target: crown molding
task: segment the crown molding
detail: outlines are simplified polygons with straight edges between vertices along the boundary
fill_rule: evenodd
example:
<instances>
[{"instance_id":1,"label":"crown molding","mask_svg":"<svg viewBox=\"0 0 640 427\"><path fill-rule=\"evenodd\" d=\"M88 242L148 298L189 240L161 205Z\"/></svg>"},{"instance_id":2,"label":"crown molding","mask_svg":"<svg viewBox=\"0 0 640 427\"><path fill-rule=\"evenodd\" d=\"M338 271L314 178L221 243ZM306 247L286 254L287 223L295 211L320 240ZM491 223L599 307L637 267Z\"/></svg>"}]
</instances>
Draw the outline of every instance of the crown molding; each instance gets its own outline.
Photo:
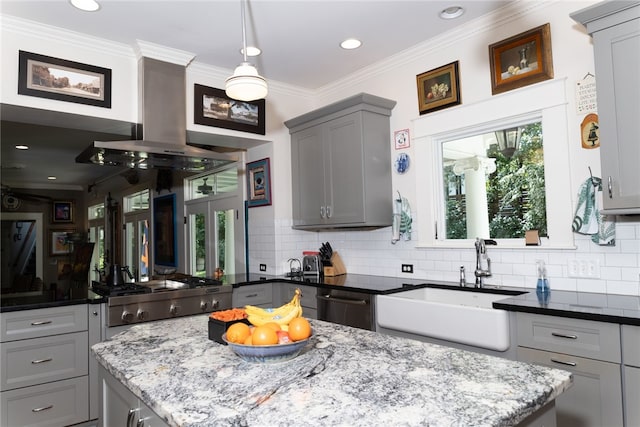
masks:
<instances>
[{"instance_id":1,"label":"crown molding","mask_svg":"<svg viewBox=\"0 0 640 427\"><path fill-rule=\"evenodd\" d=\"M443 50L450 46L458 44L476 38L480 35L502 27L511 22L519 19L526 15L548 7L552 4L557 3L562 0L544 1L515 0L502 7L443 33L437 36L424 41L367 67L361 69L344 78L321 87L315 91L316 96L325 97L332 93L343 93L350 90L353 85L359 84L376 76L384 74L391 70L404 67L422 59L431 57L434 52Z\"/></svg>"},{"instance_id":2,"label":"crown molding","mask_svg":"<svg viewBox=\"0 0 640 427\"><path fill-rule=\"evenodd\" d=\"M146 57L183 66L186 66L195 58L196 54L189 52L163 46L153 43L140 40L136 40L136 46L134 46L134 50L138 59L142 57Z\"/></svg>"},{"instance_id":3,"label":"crown molding","mask_svg":"<svg viewBox=\"0 0 640 427\"><path fill-rule=\"evenodd\" d=\"M0 15L0 23L3 31L11 32L16 34L39 39L49 42L54 41L68 44L74 47L125 57L134 57L134 50L128 45L86 35L86 34L75 32L60 28L6 15Z\"/></svg>"}]
</instances>

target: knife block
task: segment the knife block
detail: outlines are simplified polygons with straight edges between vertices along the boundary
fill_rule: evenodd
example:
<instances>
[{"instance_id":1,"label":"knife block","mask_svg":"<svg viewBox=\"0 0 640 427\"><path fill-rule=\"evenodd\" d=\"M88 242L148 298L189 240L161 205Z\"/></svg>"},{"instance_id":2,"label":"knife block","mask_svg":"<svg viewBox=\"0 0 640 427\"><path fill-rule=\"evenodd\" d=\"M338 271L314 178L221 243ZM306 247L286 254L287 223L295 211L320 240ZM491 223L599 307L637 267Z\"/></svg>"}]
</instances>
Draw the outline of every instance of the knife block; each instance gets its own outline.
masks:
<instances>
[{"instance_id":1,"label":"knife block","mask_svg":"<svg viewBox=\"0 0 640 427\"><path fill-rule=\"evenodd\" d=\"M324 276L329 277L343 275L347 273L345 266L341 258L337 252L333 252L331 259L332 266L325 266L323 272L324 272Z\"/></svg>"}]
</instances>

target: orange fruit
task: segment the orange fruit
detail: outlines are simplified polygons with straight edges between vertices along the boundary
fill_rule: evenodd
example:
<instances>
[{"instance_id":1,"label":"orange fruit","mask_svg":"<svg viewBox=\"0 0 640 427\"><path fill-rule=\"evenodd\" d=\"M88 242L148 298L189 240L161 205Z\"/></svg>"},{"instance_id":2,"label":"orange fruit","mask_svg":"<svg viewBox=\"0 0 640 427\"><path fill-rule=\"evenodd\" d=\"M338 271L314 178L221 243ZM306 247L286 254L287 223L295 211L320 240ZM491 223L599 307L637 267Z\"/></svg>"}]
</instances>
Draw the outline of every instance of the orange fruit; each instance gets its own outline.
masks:
<instances>
[{"instance_id":1,"label":"orange fruit","mask_svg":"<svg viewBox=\"0 0 640 427\"><path fill-rule=\"evenodd\" d=\"M292 341L300 341L306 339L310 337L312 332L310 323L306 318L302 317L297 317L290 322L288 326L288 334Z\"/></svg>"},{"instance_id":2,"label":"orange fruit","mask_svg":"<svg viewBox=\"0 0 640 427\"><path fill-rule=\"evenodd\" d=\"M253 345L252 340L252 335L249 335L246 339L243 344L246 345Z\"/></svg>"},{"instance_id":3,"label":"orange fruit","mask_svg":"<svg viewBox=\"0 0 640 427\"><path fill-rule=\"evenodd\" d=\"M234 343L243 344L247 338L247 337L251 336L250 329L248 325L242 322L238 322L229 326L226 332L227 341Z\"/></svg>"},{"instance_id":4,"label":"orange fruit","mask_svg":"<svg viewBox=\"0 0 640 427\"><path fill-rule=\"evenodd\" d=\"M269 322L261 326L265 326L270 328L276 331L282 330L281 326L278 323L274 322Z\"/></svg>"},{"instance_id":5,"label":"orange fruit","mask_svg":"<svg viewBox=\"0 0 640 427\"><path fill-rule=\"evenodd\" d=\"M254 329L252 336L252 345L271 345L278 344L278 336L276 331L266 326L259 326Z\"/></svg>"}]
</instances>

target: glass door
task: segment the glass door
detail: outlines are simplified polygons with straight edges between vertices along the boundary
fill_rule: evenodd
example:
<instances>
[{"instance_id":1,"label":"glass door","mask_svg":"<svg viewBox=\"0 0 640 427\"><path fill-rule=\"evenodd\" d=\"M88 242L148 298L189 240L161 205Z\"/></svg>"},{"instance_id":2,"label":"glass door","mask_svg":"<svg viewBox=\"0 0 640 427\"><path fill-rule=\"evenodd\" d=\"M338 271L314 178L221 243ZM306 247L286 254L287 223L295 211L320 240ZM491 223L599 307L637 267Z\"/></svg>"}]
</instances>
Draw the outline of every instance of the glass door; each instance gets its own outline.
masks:
<instances>
[{"instance_id":1,"label":"glass door","mask_svg":"<svg viewBox=\"0 0 640 427\"><path fill-rule=\"evenodd\" d=\"M187 213L188 261L189 274L200 277L213 277L217 269L221 269L225 275L235 274L243 271L244 253L244 212L236 207L238 197L229 197L211 200L195 200L188 203L186 209Z\"/></svg>"},{"instance_id":2,"label":"glass door","mask_svg":"<svg viewBox=\"0 0 640 427\"><path fill-rule=\"evenodd\" d=\"M125 215L124 238L124 260L125 266L128 266L133 278L128 277L126 273L124 275L125 281L145 282L149 280L150 273L149 268L149 221L147 212L146 213L130 214Z\"/></svg>"}]
</instances>

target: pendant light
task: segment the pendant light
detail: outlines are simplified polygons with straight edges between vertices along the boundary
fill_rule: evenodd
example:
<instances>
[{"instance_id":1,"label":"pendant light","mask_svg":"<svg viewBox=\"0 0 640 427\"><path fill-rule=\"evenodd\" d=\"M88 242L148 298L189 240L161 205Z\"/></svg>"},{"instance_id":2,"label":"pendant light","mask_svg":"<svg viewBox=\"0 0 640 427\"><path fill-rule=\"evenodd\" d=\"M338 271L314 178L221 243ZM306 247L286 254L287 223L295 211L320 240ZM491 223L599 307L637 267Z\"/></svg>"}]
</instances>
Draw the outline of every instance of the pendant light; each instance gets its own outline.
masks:
<instances>
[{"instance_id":1,"label":"pendant light","mask_svg":"<svg viewBox=\"0 0 640 427\"><path fill-rule=\"evenodd\" d=\"M268 92L267 83L265 79L259 75L257 69L251 64L247 62L246 24L245 21L245 6L246 0L241 0L242 35L243 47L242 51L244 60L235 70L232 76L226 79L225 86L226 95L233 99L243 101L250 101L265 98Z\"/></svg>"},{"instance_id":2,"label":"pendant light","mask_svg":"<svg viewBox=\"0 0 640 427\"><path fill-rule=\"evenodd\" d=\"M512 158L514 154L519 148L522 132L522 127L513 127L515 128L503 129L495 132L495 134L500 152L508 159Z\"/></svg>"}]
</instances>

